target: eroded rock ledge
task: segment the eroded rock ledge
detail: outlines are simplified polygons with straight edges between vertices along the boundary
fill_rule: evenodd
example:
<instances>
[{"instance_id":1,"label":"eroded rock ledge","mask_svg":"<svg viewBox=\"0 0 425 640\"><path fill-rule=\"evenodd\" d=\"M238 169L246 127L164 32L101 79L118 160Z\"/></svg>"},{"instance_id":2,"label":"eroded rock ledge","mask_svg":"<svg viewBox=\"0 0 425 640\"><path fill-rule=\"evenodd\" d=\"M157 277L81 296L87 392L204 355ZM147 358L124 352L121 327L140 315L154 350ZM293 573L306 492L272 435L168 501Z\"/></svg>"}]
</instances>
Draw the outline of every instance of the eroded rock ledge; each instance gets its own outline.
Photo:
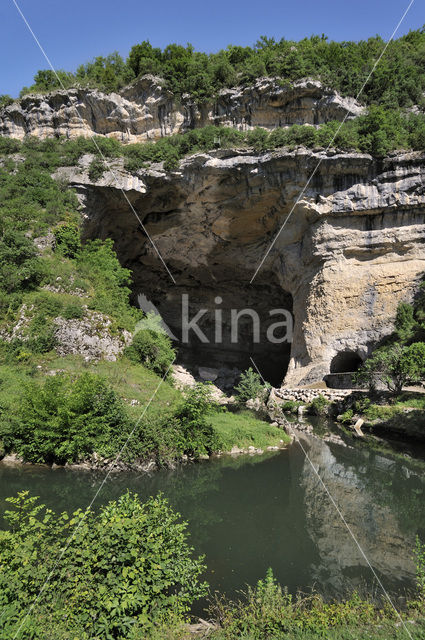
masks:
<instances>
[{"instance_id":1,"label":"eroded rock ledge","mask_svg":"<svg viewBox=\"0 0 425 640\"><path fill-rule=\"evenodd\" d=\"M30 94L0 111L0 135L21 139L27 136L42 138L58 136L73 138L80 136L89 137L93 134L115 138L125 143L151 140L210 124L234 127L245 131L258 126L268 129L295 124L305 124L318 125L331 120L341 120L359 115L363 109L353 98L343 98L335 91L325 88L319 81L306 79L283 87L276 79L261 78L251 87L227 89L221 91L218 96L199 108L189 94L179 98L164 88L164 81L148 74L118 93L105 94L97 90L79 89L52 92L46 95Z\"/></svg>"},{"instance_id":2,"label":"eroded rock ledge","mask_svg":"<svg viewBox=\"0 0 425 640\"><path fill-rule=\"evenodd\" d=\"M135 298L140 291L154 302L173 331L179 336L181 317L181 293L190 294L191 316L201 307L215 309L215 297L222 296L223 315L231 308L253 307L265 316L270 308L285 307L293 313L295 325L292 347L272 351L262 335L261 344L252 344L252 326L248 321L236 346L227 339L220 345L191 344L192 354L198 365L232 366L241 355L258 357L258 366L273 366L288 386L321 381L346 354L363 360L376 342L392 331L396 308L400 300L411 300L425 271L425 155L408 152L379 161L366 154L312 151L301 148L294 151L281 150L259 156L248 150L218 151L185 159L177 172L166 174L159 165L130 176L118 162L114 177L108 171L96 185L86 175L87 158L80 168L61 169L78 193L83 207L85 235L89 237L113 237L122 262L133 270ZM319 160L321 164L253 283L249 281ZM126 201L121 188L131 202L177 282L174 286ZM200 325L210 336L214 328L211 314Z\"/></svg>"}]
</instances>

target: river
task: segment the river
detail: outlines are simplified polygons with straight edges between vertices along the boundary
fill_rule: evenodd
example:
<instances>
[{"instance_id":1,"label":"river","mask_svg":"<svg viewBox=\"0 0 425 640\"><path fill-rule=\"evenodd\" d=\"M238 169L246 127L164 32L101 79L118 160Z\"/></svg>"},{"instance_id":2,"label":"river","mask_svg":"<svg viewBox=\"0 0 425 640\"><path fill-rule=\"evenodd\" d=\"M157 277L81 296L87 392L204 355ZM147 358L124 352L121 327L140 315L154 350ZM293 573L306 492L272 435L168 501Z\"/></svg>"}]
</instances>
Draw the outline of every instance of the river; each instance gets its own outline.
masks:
<instances>
[{"instance_id":1,"label":"river","mask_svg":"<svg viewBox=\"0 0 425 640\"><path fill-rule=\"evenodd\" d=\"M181 467L173 471L164 470L148 475L130 471L110 476L98 499L97 505L115 498L127 489L137 492L142 498L162 492L189 523L192 544L197 552L205 554L208 567L206 578L213 589L232 595L263 577L268 567L272 567L276 578L292 592L310 589L313 584L324 595L340 597L355 588L379 592L371 571L298 444L294 442L288 449L259 456L223 457ZM317 438L300 436L311 461L318 470L326 486L340 508L351 530L385 586L396 598L414 585L414 566L412 555L416 534L425 539L425 477L409 459L387 457L364 448L355 448L327 443ZM26 488L55 510L83 508L89 503L103 476L93 472L25 465L9 466L0 463L0 508L4 510L6 497Z\"/></svg>"}]
</instances>

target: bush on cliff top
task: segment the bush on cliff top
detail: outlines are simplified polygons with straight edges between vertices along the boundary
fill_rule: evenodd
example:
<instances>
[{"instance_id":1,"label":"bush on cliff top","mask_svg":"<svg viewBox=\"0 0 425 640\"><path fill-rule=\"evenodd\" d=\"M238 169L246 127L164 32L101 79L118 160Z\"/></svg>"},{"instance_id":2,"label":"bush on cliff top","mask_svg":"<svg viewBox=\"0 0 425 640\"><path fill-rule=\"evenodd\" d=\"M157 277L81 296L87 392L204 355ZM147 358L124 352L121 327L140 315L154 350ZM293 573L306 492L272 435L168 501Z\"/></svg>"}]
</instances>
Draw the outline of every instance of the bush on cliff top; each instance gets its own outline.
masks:
<instances>
[{"instance_id":1,"label":"bush on cliff top","mask_svg":"<svg viewBox=\"0 0 425 640\"><path fill-rule=\"evenodd\" d=\"M210 54L196 51L190 43L185 46L171 44L162 49L152 46L148 40L132 47L126 61L116 52L106 56L99 56L90 62L79 67L75 73L59 71L57 75L50 70L41 70L36 73L33 85L22 90L21 95L31 92L44 92L56 89L62 85L66 88L78 85L99 88L107 92L116 91L135 78L149 73L161 76L167 88L179 95L189 93L200 102L212 96L224 87L252 84L257 78L267 76L280 78L282 82L289 83L305 77L318 78L344 95L356 96L373 65L386 45L380 35L357 42L330 42L326 36L313 36L297 41L283 39L277 40L263 36L251 47L229 45L226 49ZM390 42L374 74L373 80L364 87L362 98L367 104L377 103L393 108L422 104L425 87L424 53L425 49L425 31L422 27Z\"/></svg>"}]
</instances>

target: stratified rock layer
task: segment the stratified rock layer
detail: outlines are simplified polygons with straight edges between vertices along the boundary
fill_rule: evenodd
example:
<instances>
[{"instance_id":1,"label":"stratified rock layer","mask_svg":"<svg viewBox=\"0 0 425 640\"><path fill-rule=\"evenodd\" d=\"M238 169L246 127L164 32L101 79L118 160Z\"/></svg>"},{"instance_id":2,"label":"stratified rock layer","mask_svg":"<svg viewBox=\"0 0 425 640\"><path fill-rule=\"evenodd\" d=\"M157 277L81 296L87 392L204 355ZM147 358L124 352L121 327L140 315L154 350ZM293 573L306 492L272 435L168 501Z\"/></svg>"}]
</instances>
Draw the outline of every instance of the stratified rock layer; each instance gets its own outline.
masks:
<instances>
[{"instance_id":1,"label":"stratified rock layer","mask_svg":"<svg viewBox=\"0 0 425 640\"><path fill-rule=\"evenodd\" d=\"M203 306L211 311L200 323L209 337L214 336L214 309L220 307L227 319L231 309L255 308L264 319L272 308L285 308L293 313L295 324L292 347L273 352L262 331L260 344L252 344L252 327L249 320L243 325L238 343L232 343L225 320L222 343L196 344L192 352L199 365L234 365L239 352L264 358L265 366L272 360L289 386L317 382L330 372L335 356L345 352L363 359L377 342L391 332L398 302L411 300L425 271L425 156L408 152L379 162L366 154L309 151L301 148L291 152L283 150L257 156L248 151L219 151L209 154L199 154L183 161L178 172L164 174L160 165L131 176L119 164L94 185L84 169L61 169L78 191L84 210L85 234L91 237L113 237L122 262L133 270L135 294L142 293L154 302L175 334L181 329L181 295L190 295L190 318ZM149 238L140 228L130 201L174 278L173 284ZM315 166L317 170L306 189L302 191ZM267 257L251 283L255 271L269 250Z\"/></svg>"},{"instance_id":2,"label":"stratified rock layer","mask_svg":"<svg viewBox=\"0 0 425 640\"><path fill-rule=\"evenodd\" d=\"M221 91L218 96L199 107L188 94L179 99L163 87L164 81L154 76L145 76L119 93L105 94L97 90L83 89L73 89L66 91L55 91L45 95L33 94L27 96L0 111L0 135L21 139L27 136L42 138L60 136L71 138L98 135L112 137L124 142L138 142L155 139L210 124L234 127L245 131L258 126L268 129L295 124L305 124L318 125L331 120L342 120L346 117L354 117L362 112L362 107L352 98L342 98L338 93L324 88L319 81L305 80L284 87L276 80L266 78L260 79L251 87L227 89Z\"/></svg>"}]
</instances>

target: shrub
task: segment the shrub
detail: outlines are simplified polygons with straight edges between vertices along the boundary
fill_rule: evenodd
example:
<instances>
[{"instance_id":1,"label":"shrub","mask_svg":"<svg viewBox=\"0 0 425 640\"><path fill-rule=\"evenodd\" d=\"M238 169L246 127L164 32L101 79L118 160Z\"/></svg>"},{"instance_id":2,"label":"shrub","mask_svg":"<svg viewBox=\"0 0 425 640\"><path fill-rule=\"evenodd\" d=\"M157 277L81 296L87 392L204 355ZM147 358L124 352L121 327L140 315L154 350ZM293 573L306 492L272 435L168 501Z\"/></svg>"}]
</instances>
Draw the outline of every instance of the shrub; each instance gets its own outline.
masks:
<instances>
[{"instance_id":1,"label":"shrub","mask_svg":"<svg viewBox=\"0 0 425 640\"><path fill-rule=\"evenodd\" d=\"M71 303L67 305L63 309L62 316L66 319L78 319L84 317L84 309L81 304Z\"/></svg>"},{"instance_id":2,"label":"shrub","mask_svg":"<svg viewBox=\"0 0 425 640\"><path fill-rule=\"evenodd\" d=\"M14 102L13 98L9 95L5 94L1 94L3 95L0 95L0 109L10 105Z\"/></svg>"},{"instance_id":3,"label":"shrub","mask_svg":"<svg viewBox=\"0 0 425 640\"><path fill-rule=\"evenodd\" d=\"M310 406L310 410L314 415L321 416L326 415L328 411L330 403L324 396L320 394L320 395L313 399L309 406Z\"/></svg>"},{"instance_id":4,"label":"shrub","mask_svg":"<svg viewBox=\"0 0 425 640\"><path fill-rule=\"evenodd\" d=\"M107 168L102 158L96 156L92 161L89 167L88 174L91 181L96 182L100 179Z\"/></svg>"},{"instance_id":5,"label":"shrub","mask_svg":"<svg viewBox=\"0 0 425 640\"><path fill-rule=\"evenodd\" d=\"M20 290L30 289L36 287L40 282L44 273L43 265L41 261L37 256L36 249L34 243L21 232L6 228L0 236L0 286L5 292L10 293Z\"/></svg>"},{"instance_id":6,"label":"shrub","mask_svg":"<svg viewBox=\"0 0 425 640\"><path fill-rule=\"evenodd\" d=\"M246 638L251 640L262 640L266 638L277 640L283 640L287 638L354 638L349 629L358 628L359 624L367 625L380 620L383 613L372 604L362 599L355 593L348 599L337 602L325 602L320 595L314 593L307 596L300 593L293 596L280 586L274 578L272 570L268 569L265 578L260 580L254 588L249 587L245 597L236 602L228 603L224 600L216 600L212 613L221 622L222 634L217 633L217 639L230 640ZM332 630L340 628L341 634L332 635Z\"/></svg>"},{"instance_id":7,"label":"shrub","mask_svg":"<svg viewBox=\"0 0 425 640\"><path fill-rule=\"evenodd\" d=\"M251 367L241 374L240 380L238 384L234 389L237 395L236 399L239 404L243 404L250 399L258 399L261 401L265 401L269 386L263 383L260 374L256 373Z\"/></svg>"},{"instance_id":8,"label":"shrub","mask_svg":"<svg viewBox=\"0 0 425 640\"><path fill-rule=\"evenodd\" d=\"M375 388L377 382L385 384L392 393L397 394L401 392L403 387L408 383L413 383L418 382L425 377L425 343L421 342L417 342L407 346L397 343L377 349L365 362L353 378L358 382L368 384L370 389Z\"/></svg>"},{"instance_id":9,"label":"shrub","mask_svg":"<svg viewBox=\"0 0 425 640\"><path fill-rule=\"evenodd\" d=\"M421 600L425 602L425 544L421 543L419 536L416 536L416 543L414 553L416 568L416 580L418 595Z\"/></svg>"},{"instance_id":10,"label":"shrub","mask_svg":"<svg viewBox=\"0 0 425 640\"><path fill-rule=\"evenodd\" d=\"M56 637L71 638L129 638L137 627L140 639L167 619L181 619L195 600L206 595L206 584L199 579L205 568L201 557L195 557L187 539L186 524L161 495L142 503L136 494L127 493L103 506L97 513L92 510L56 513L39 503L26 492L20 492L17 497L6 499L11 507L6 516L10 529L0 532L0 555L2 562L0 577L0 600L4 614L0 620L1 636L6 640L16 637L20 624L25 620L19 638L42 640L50 636L53 628ZM42 589L42 597L30 608Z\"/></svg>"},{"instance_id":11,"label":"shrub","mask_svg":"<svg viewBox=\"0 0 425 640\"><path fill-rule=\"evenodd\" d=\"M113 243L110 238L103 241L97 239L93 241L88 241L76 257L76 266L79 276L88 282L91 295L89 302L90 307L108 315L116 320L118 328L133 330L136 321L142 313L129 305L131 274L130 270L122 267L113 248Z\"/></svg>"},{"instance_id":12,"label":"shrub","mask_svg":"<svg viewBox=\"0 0 425 640\"><path fill-rule=\"evenodd\" d=\"M167 153L165 158L163 167L165 171L169 172L178 169L179 165L179 156L178 151L174 149L170 149Z\"/></svg>"},{"instance_id":13,"label":"shrub","mask_svg":"<svg viewBox=\"0 0 425 640\"><path fill-rule=\"evenodd\" d=\"M344 424L350 424L354 415L353 409L348 409L338 417L338 420Z\"/></svg>"},{"instance_id":14,"label":"shrub","mask_svg":"<svg viewBox=\"0 0 425 640\"><path fill-rule=\"evenodd\" d=\"M76 223L62 222L54 229L54 235L57 249L58 247L65 257L74 258L78 253L81 247L80 229Z\"/></svg>"},{"instance_id":15,"label":"shrub","mask_svg":"<svg viewBox=\"0 0 425 640\"><path fill-rule=\"evenodd\" d=\"M28 384L24 391L17 414L16 422L12 429L7 429L1 436L7 449L15 452L25 460L32 462L62 463L86 460L95 452L104 457L110 457L117 453L129 428L129 422L123 404L116 394L101 377L90 373L84 373L74 380L63 374L48 377L41 385L35 382Z\"/></svg>"},{"instance_id":16,"label":"shrub","mask_svg":"<svg viewBox=\"0 0 425 640\"><path fill-rule=\"evenodd\" d=\"M140 329L133 337L131 345L125 349L125 355L133 361L138 362L162 377L169 371L170 367L176 356L170 339L164 332L151 329Z\"/></svg>"},{"instance_id":17,"label":"shrub","mask_svg":"<svg viewBox=\"0 0 425 640\"><path fill-rule=\"evenodd\" d=\"M197 383L193 388L188 391L182 404L175 413L175 417L181 424L181 431L183 439L183 443L184 453L193 456L198 456L204 454L209 454L221 448L221 443L211 423L208 419L208 414L217 406L211 396L211 389L209 384Z\"/></svg>"},{"instance_id":18,"label":"shrub","mask_svg":"<svg viewBox=\"0 0 425 640\"><path fill-rule=\"evenodd\" d=\"M297 413L298 408L304 404L303 402L299 401L297 401L287 400L280 405L280 410L292 413Z\"/></svg>"}]
</instances>

